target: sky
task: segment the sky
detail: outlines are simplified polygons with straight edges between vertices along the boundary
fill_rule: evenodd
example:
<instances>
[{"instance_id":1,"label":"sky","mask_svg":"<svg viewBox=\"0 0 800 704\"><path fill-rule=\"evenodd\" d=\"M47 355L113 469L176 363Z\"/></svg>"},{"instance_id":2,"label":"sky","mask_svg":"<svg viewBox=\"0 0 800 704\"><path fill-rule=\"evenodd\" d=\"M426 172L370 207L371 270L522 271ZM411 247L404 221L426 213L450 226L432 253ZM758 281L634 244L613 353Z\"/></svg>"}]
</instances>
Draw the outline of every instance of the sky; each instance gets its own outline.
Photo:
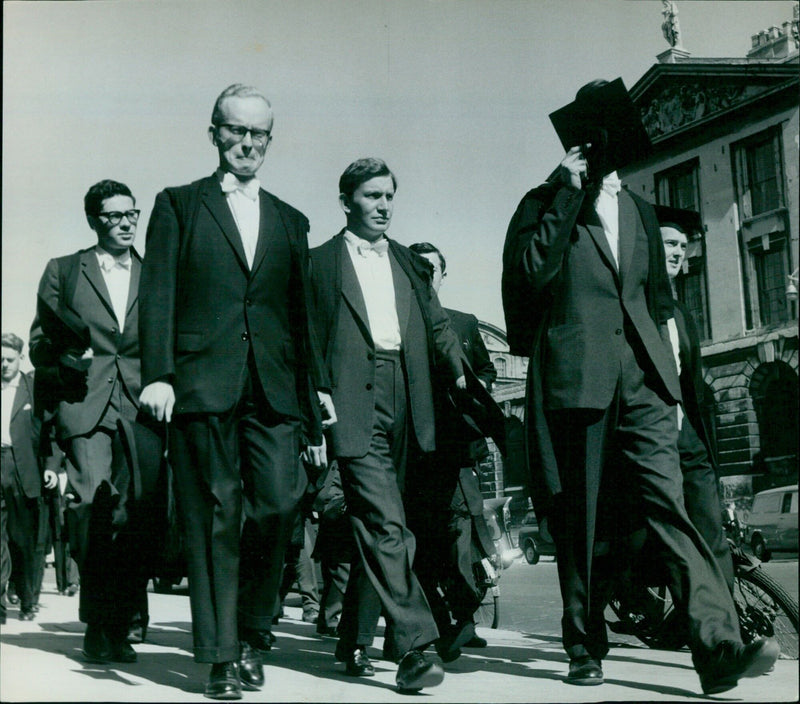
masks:
<instances>
[{"instance_id":1,"label":"sky","mask_svg":"<svg viewBox=\"0 0 800 704\"><path fill-rule=\"evenodd\" d=\"M187 183L214 172L218 157L206 134L215 97L231 82L251 83L270 97L275 115L274 136L259 176L265 188L305 213L311 221L310 245L319 245L344 227L344 217L338 202L338 176L352 160L369 155L385 159L399 181L390 236L404 244L427 240L440 248L447 259L448 276L440 292L442 303L504 328L500 291L502 245L508 221L523 194L546 178L564 154L547 115L572 100L578 87L593 79L621 77L630 89L669 46L663 36L660 0L185 0L97 0L90 2L3 2L2 328L26 339L34 312L37 284L47 260L96 243L83 214L83 195L93 183L108 177L128 184L142 210L136 247L144 254L146 225L156 193L165 187ZM791 20L793 1L677 1L683 47L697 57L744 57L750 48L752 33Z\"/></svg>"}]
</instances>

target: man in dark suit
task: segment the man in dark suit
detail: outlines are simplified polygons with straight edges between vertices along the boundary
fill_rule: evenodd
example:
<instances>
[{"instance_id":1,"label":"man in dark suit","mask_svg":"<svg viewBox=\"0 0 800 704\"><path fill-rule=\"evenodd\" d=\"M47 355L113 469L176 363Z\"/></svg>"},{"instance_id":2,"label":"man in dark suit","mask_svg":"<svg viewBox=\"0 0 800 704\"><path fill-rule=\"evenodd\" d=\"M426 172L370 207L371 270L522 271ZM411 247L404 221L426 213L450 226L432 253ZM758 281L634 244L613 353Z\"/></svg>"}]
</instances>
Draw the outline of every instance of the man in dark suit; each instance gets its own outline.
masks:
<instances>
[{"instance_id":1,"label":"man in dark suit","mask_svg":"<svg viewBox=\"0 0 800 704\"><path fill-rule=\"evenodd\" d=\"M548 515L558 554L559 577L564 607L562 622L564 646L571 660L567 682L580 685L600 684L603 680L601 661L608 649L603 610L604 600L594 557L597 499L602 473L613 466L619 471L616 492L635 496L642 506L647 526L656 538L669 574L674 600L686 608L691 624L693 661L706 694L733 688L740 677L754 676L769 669L779 653L772 639L742 645L736 612L722 574L710 550L691 523L684 509L677 447L680 386L667 332L673 309L658 222L650 205L620 188L614 169L626 163L599 168L613 145L605 141L617 125L596 124L596 144L573 146L548 182L524 196L509 226L504 254L504 301L508 321L533 327L528 380L527 417L537 512ZM582 88L575 101L582 114L601 115L604 80ZM516 344L520 330L509 325L509 337ZM637 114L626 95L631 115ZM592 154L587 177L587 152Z\"/></svg>"},{"instance_id":2,"label":"man in dark suit","mask_svg":"<svg viewBox=\"0 0 800 704\"><path fill-rule=\"evenodd\" d=\"M308 444L311 462L324 465L320 402L329 422L335 419L329 395L315 391L324 384L307 309L307 217L261 188L256 176L271 140L273 113L269 102L257 89L237 83L224 90L215 103L208 134L219 155L219 167L215 174L185 186L163 190L156 199L147 232L147 256L143 267L140 329L143 353L141 405L158 419L171 421L169 439L178 508L186 535L195 660L213 664L205 695L217 699L240 699L242 686L258 690L264 682L261 654L270 649L273 639L270 629L278 592L285 549L307 481L299 460L302 444Z\"/></svg>"},{"instance_id":3,"label":"man in dark suit","mask_svg":"<svg viewBox=\"0 0 800 704\"><path fill-rule=\"evenodd\" d=\"M19 601L19 620L33 620L37 608L36 599L37 578L44 559L41 547L38 551L40 515L42 509L42 486L44 481L48 489L56 486L57 474L49 467L42 472L39 455L40 420L34 413L33 376L20 371L23 349L23 340L13 333L3 333L2 338L2 462L1 486L5 512L2 541L8 546L3 552L6 560L10 560L2 571L8 573L2 583L10 577L14 584Z\"/></svg>"},{"instance_id":4,"label":"man in dark suit","mask_svg":"<svg viewBox=\"0 0 800 704\"><path fill-rule=\"evenodd\" d=\"M366 652L375 626L361 613L354 627L347 615L356 593L357 570L363 570L393 626L393 650L401 657L396 680L400 689L412 690L441 683L443 669L422 652L439 635L421 586L411 569L416 541L406 526L401 493L407 457L410 452L435 450L434 414L432 384L434 364L442 363L441 374L453 383L465 386L458 342L430 286L428 263L384 235L392 218L396 179L382 160L362 158L348 166L339 181L340 203L347 217L347 228L311 252L312 282L318 331L339 420L331 430L332 451L339 463L346 500L361 559L353 565L339 628L340 640L337 652L346 658L350 674L372 674Z\"/></svg>"},{"instance_id":5,"label":"man in dark suit","mask_svg":"<svg viewBox=\"0 0 800 704\"><path fill-rule=\"evenodd\" d=\"M83 393L58 403L55 419L56 436L67 457L69 490L77 499L70 505L71 541L81 577L79 617L87 626L84 642L84 656L91 662L134 662L137 655L127 642L128 626L142 599L146 584L138 555L119 541L105 545L114 519L119 530L127 491L115 483L113 446L118 433L117 422L120 418L133 420L137 415L140 378L138 331L138 286L142 260L133 248L139 214L131 190L124 184L107 179L92 186L83 199L87 222L97 235L97 246L49 261L39 284L39 298L53 310L70 310L89 330L92 344L83 357L91 359ZM30 355L39 376L58 366L63 340L55 339L38 312L31 329Z\"/></svg>"},{"instance_id":6,"label":"man in dark suit","mask_svg":"<svg viewBox=\"0 0 800 704\"><path fill-rule=\"evenodd\" d=\"M466 421L448 388L438 388L435 397L437 432L437 450L415 469L405 499L411 532L425 533L425 540L418 549L414 568L424 588L441 635L436 649L446 663L458 657L461 647L485 647L486 641L476 635L473 615L484 596L475 581L473 563L496 552L482 516L483 502L475 467L490 453L482 431ZM488 391L498 375L479 332L477 317L445 307L451 326L459 337L462 352L476 376ZM432 268L432 286L437 296L446 274L446 260L440 251L430 243L415 243L408 248L430 261Z\"/></svg>"}]
</instances>

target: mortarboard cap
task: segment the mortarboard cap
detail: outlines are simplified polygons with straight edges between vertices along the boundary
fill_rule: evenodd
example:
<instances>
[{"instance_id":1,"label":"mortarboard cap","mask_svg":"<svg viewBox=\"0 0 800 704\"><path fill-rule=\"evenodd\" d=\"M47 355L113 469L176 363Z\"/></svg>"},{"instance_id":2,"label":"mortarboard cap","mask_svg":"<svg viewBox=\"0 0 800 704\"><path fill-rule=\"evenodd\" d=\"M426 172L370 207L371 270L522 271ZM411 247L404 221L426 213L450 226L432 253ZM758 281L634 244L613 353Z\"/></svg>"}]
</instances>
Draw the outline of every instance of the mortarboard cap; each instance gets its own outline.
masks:
<instances>
[{"instance_id":1,"label":"mortarboard cap","mask_svg":"<svg viewBox=\"0 0 800 704\"><path fill-rule=\"evenodd\" d=\"M692 210L675 208L670 206L658 205L653 205L660 227L672 226L690 236L703 233L704 229L701 217L699 212Z\"/></svg>"},{"instance_id":2,"label":"mortarboard cap","mask_svg":"<svg viewBox=\"0 0 800 704\"><path fill-rule=\"evenodd\" d=\"M615 170L622 168L648 155L651 149L650 140L641 122L639 111L633 103L620 77L613 81L585 87L581 89L573 102L550 114L550 119L565 150L576 146L591 145L584 153L588 163L588 180L596 180Z\"/></svg>"}]
</instances>

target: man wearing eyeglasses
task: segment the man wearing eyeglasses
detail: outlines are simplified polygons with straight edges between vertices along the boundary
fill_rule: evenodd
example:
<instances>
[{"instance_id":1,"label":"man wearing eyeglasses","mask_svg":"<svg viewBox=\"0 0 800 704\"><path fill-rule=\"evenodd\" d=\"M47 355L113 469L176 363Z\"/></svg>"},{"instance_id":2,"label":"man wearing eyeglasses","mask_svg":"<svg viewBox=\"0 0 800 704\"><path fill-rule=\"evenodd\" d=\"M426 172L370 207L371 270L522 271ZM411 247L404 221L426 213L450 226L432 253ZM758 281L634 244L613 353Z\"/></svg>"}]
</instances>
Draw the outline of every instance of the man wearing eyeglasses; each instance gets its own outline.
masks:
<instances>
[{"instance_id":1,"label":"man wearing eyeglasses","mask_svg":"<svg viewBox=\"0 0 800 704\"><path fill-rule=\"evenodd\" d=\"M308 219L301 213L261 188L257 176L271 139L273 112L268 100L254 88L236 83L221 93L214 107L208 134L220 157L215 174L185 186L167 189L158 195L149 224L141 290L142 406L158 419L170 421L170 453L187 547L195 661L212 665L204 695L214 699L239 699L243 688L254 691L265 684L261 656L272 647L271 625L286 547L307 480L299 459L302 444L307 446L307 459L318 466L325 463L320 403L328 424L335 419L329 394L316 392L326 384L307 310Z\"/></svg>"},{"instance_id":2,"label":"man wearing eyeglasses","mask_svg":"<svg viewBox=\"0 0 800 704\"><path fill-rule=\"evenodd\" d=\"M79 566L81 581L79 616L87 624L82 652L89 662L135 662L136 653L127 641L129 623L146 598L146 575L142 574L140 554L120 540L107 541L100 531L111 532L111 508L124 505L125 486L119 486L113 464L114 446L118 439L118 419L135 420L140 389L140 354L138 338L138 291L142 260L133 248L139 214L133 195L125 184L105 179L89 188L83 203L88 223L97 236L97 245L48 262L39 285L39 297L54 310L70 310L90 329L91 347L84 351L84 359L92 358L84 381L78 372L59 365L64 340L55 339L37 314L30 332L30 355L38 376L53 368L65 386L55 416L56 438L66 454L69 489L76 499L70 505L70 547ZM91 568L92 563L106 566L100 571Z\"/></svg>"}]
</instances>

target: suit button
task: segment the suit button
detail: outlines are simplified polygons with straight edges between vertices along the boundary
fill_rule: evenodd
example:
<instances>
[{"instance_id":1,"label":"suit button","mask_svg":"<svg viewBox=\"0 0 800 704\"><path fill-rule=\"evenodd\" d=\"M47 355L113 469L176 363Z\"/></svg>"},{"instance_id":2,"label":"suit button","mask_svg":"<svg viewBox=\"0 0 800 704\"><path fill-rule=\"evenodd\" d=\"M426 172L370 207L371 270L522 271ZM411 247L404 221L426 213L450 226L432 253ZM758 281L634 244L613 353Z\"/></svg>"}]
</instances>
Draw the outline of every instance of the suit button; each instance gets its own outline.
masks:
<instances>
[{"instance_id":1,"label":"suit button","mask_svg":"<svg viewBox=\"0 0 800 704\"><path fill-rule=\"evenodd\" d=\"M615 335L621 335L623 331L621 330L623 329L616 329L615 331Z\"/></svg>"},{"instance_id":2,"label":"suit button","mask_svg":"<svg viewBox=\"0 0 800 704\"><path fill-rule=\"evenodd\" d=\"M243 341L247 341L249 339L249 335L246 331L241 334L241 338Z\"/></svg>"},{"instance_id":3,"label":"suit button","mask_svg":"<svg viewBox=\"0 0 800 704\"><path fill-rule=\"evenodd\" d=\"M252 300L248 298L244 300L247 306L251 306L252 304Z\"/></svg>"},{"instance_id":4,"label":"suit button","mask_svg":"<svg viewBox=\"0 0 800 704\"><path fill-rule=\"evenodd\" d=\"M370 390L374 387L373 386L371 383L367 383L365 388L369 391Z\"/></svg>"},{"instance_id":5,"label":"suit button","mask_svg":"<svg viewBox=\"0 0 800 704\"><path fill-rule=\"evenodd\" d=\"M110 377L107 379L108 383L113 383L114 380L113 377Z\"/></svg>"},{"instance_id":6,"label":"suit button","mask_svg":"<svg viewBox=\"0 0 800 704\"><path fill-rule=\"evenodd\" d=\"M118 360L120 359L120 355L119 354L115 354L115 359Z\"/></svg>"},{"instance_id":7,"label":"suit button","mask_svg":"<svg viewBox=\"0 0 800 704\"><path fill-rule=\"evenodd\" d=\"M113 333L117 333L117 328L113 327L111 329L112 334Z\"/></svg>"},{"instance_id":8,"label":"suit button","mask_svg":"<svg viewBox=\"0 0 800 704\"><path fill-rule=\"evenodd\" d=\"M367 355L367 359L370 361L374 360L375 357L373 353L368 353Z\"/></svg>"}]
</instances>

